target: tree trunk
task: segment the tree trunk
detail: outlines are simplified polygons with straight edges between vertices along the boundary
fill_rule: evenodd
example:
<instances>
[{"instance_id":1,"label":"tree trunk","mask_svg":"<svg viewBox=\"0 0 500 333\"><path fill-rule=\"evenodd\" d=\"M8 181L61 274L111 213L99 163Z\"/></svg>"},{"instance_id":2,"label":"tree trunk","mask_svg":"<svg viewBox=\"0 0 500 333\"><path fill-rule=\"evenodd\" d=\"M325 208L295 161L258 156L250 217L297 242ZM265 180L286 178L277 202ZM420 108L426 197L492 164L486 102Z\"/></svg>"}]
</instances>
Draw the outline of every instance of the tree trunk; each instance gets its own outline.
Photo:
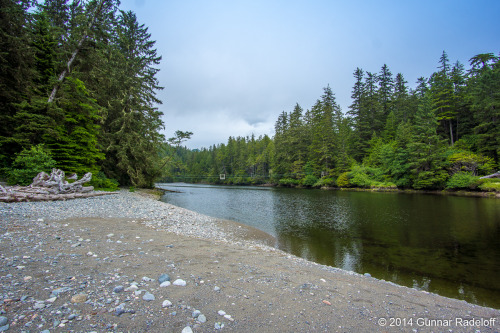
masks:
<instances>
[{"instance_id":1,"label":"tree trunk","mask_svg":"<svg viewBox=\"0 0 500 333\"><path fill-rule=\"evenodd\" d=\"M48 103L52 103L54 100L60 86L63 81L70 70L71 65L72 65L84 42L88 36L87 32L91 30L94 25L97 18L100 14L104 1L105 0L101 0L91 21L88 26L86 30L84 30L83 35L78 44L76 48L73 52L71 57L67 63L65 68L60 74L56 83L53 88L48 100Z\"/></svg>"}]
</instances>

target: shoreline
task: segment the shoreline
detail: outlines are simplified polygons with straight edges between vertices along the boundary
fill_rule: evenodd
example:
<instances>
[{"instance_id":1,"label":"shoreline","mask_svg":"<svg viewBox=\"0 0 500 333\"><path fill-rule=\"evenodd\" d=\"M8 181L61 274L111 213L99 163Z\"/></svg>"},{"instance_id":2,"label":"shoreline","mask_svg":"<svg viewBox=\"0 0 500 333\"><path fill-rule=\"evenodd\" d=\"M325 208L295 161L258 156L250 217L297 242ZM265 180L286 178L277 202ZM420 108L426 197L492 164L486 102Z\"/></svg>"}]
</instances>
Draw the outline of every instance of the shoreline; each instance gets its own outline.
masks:
<instances>
[{"instance_id":1,"label":"shoreline","mask_svg":"<svg viewBox=\"0 0 500 333\"><path fill-rule=\"evenodd\" d=\"M319 331L338 332L409 331L426 332L448 330L455 332L497 332L500 324L500 311L417 290L347 271L310 262L266 245L262 240L263 234L234 222L218 220L158 201L150 194L121 192L115 195L61 202L17 203L0 205L0 256L1 316L6 318L9 332L35 331L40 332L128 332L165 331L180 332L187 327L196 332L232 331L237 332L302 332ZM455 318L484 319L480 326L466 327L457 325ZM171 281L182 280L185 284L161 287L158 278L167 273ZM411 320L412 326L389 326L392 317ZM416 320L442 320L433 326ZM497 323L488 326L484 320L493 318Z\"/></svg>"},{"instance_id":2,"label":"shoreline","mask_svg":"<svg viewBox=\"0 0 500 333\"><path fill-rule=\"evenodd\" d=\"M475 191L457 190L453 191L447 190L426 190L383 188L370 188L348 187L326 187L314 188L298 186L284 186L266 183L267 184L260 184L256 185L248 184L244 185L222 184L203 182L198 183L185 183L188 184L199 184L219 186L246 186L265 187L301 189L318 189L328 191L346 191L361 192L384 193L413 194L438 195L444 196L448 195L462 197L470 197L487 198L500 199L500 192L488 191ZM164 190L156 186L155 189ZM161 184L174 184L172 183L158 183Z\"/></svg>"}]
</instances>

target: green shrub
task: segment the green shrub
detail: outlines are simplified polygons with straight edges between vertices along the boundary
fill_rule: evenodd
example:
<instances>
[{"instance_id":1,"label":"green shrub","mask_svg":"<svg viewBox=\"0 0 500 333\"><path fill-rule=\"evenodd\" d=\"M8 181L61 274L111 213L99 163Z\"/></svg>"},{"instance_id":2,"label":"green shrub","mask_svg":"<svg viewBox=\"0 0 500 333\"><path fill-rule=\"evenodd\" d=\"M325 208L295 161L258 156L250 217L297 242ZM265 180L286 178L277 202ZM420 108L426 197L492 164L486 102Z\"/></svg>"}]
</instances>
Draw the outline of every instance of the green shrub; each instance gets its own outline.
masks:
<instances>
[{"instance_id":1,"label":"green shrub","mask_svg":"<svg viewBox=\"0 0 500 333\"><path fill-rule=\"evenodd\" d=\"M312 186L317 187L332 187L336 186L336 180L332 178L321 178Z\"/></svg>"},{"instance_id":2,"label":"green shrub","mask_svg":"<svg viewBox=\"0 0 500 333\"><path fill-rule=\"evenodd\" d=\"M446 189L476 189L480 183L479 177L475 176L471 173L467 172L457 172L450 177L446 183Z\"/></svg>"},{"instance_id":3,"label":"green shrub","mask_svg":"<svg viewBox=\"0 0 500 333\"><path fill-rule=\"evenodd\" d=\"M33 178L37 176L37 174L43 171L48 173L56 166L56 162L52 158L50 151L46 150L44 146L41 144L31 147L29 150L25 149L18 154L17 155L8 174L8 183L12 185L16 184L23 185L28 185L32 183Z\"/></svg>"},{"instance_id":4,"label":"green shrub","mask_svg":"<svg viewBox=\"0 0 500 333\"><path fill-rule=\"evenodd\" d=\"M317 183L318 179L318 178L313 175L306 175L301 181L301 183L303 186L310 187L314 186Z\"/></svg>"},{"instance_id":5,"label":"green shrub","mask_svg":"<svg viewBox=\"0 0 500 333\"><path fill-rule=\"evenodd\" d=\"M89 183L89 185L94 186L95 190L110 191L114 191L118 190L119 186L119 182L114 179L111 179L107 178L105 174L102 172L100 172L92 176L92 180Z\"/></svg>"},{"instance_id":6,"label":"green shrub","mask_svg":"<svg viewBox=\"0 0 500 333\"><path fill-rule=\"evenodd\" d=\"M300 181L295 179L289 178L283 178L279 180L278 184L282 186L292 187L293 186L298 186L300 182L298 182Z\"/></svg>"},{"instance_id":7,"label":"green shrub","mask_svg":"<svg viewBox=\"0 0 500 333\"><path fill-rule=\"evenodd\" d=\"M135 192L136 189L135 186L130 186L129 188L129 192Z\"/></svg>"},{"instance_id":8,"label":"green shrub","mask_svg":"<svg viewBox=\"0 0 500 333\"><path fill-rule=\"evenodd\" d=\"M500 179L485 179L483 183L478 186L479 188L480 189L484 191L495 192L500 192Z\"/></svg>"},{"instance_id":9,"label":"green shrub","mask_svg":"<svg viewBox=\"0 0 500 333\"><path fill-rule=\"evenodd\" d=\"M350 187L350 181L348 176L349 172L343 172L337 179L337 186L340 187Z\"/></svg>"}]
</instances>

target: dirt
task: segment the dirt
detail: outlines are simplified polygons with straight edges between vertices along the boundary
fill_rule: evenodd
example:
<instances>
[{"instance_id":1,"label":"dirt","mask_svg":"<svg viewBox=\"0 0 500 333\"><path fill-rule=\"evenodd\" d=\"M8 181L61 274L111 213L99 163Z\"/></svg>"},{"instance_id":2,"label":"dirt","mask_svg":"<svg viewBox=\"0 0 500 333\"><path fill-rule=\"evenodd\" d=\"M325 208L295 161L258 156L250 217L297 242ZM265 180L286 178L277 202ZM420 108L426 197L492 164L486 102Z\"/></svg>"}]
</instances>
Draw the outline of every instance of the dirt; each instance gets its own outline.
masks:
<instances>
[{"instance_id":1,"label":"dirt","mask_svg":"<svg viewBox=\"0 0 500 333\"><path fill-rule=\"evenodd\" d=\"M5 226L0 230L0 254L1 315L8 319L8 332L142 332L180 332L188 326L195 332L490 332L500 331L500 311L470 304L349 272L312 263L266 246L275 242L272 237L255 229L227 221L218 222L238 244L183 236L151 228L138 221L127 219L80 218L60 221L26 221ZM156 278L166 272L172 280L183 279L187 285L161 287ZM141 294L128 290L113 292L116 286L130 287L136 281ZM51 300L53 290L62 287L72 288ZM208 319L203 323L192 315L197 309ZM154 295L155 300L146 302L143 298L146 291ZM125 311L121 314L116 310L121 303ZM164 300L169 300L173 305L162 307ZM43 308L35 309L37 304L44 304ZM220 309L226 313L226 317L219 314ZM147 276L154 281L143 281ZM78 294L84 299L72 298Z\"/></svg>"}]
</instances>

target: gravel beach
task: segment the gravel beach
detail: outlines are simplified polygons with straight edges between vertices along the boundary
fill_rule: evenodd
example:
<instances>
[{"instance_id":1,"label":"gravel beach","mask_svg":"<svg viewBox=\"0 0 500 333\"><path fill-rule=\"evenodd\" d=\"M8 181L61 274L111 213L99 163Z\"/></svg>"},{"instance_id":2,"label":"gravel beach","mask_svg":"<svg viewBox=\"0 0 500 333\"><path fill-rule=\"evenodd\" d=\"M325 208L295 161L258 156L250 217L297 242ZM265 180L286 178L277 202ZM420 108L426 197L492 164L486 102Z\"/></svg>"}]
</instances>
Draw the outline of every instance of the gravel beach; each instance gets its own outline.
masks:
<instances>
[{"instance_id":1,"label":"gravel beach","mask_svg":"<svg viewBox=\"0 0 500 333\"><path fill-rule=\"evenodd\" d=\"M0 332L279 332L500 332L500 311L404 287L358 274L316 264L275 249L273 237L250 227L209 217L158 201L152 194L122 190L118 194L66 201L21 203L0 203Z\"/></svg>"}]
</instances>

